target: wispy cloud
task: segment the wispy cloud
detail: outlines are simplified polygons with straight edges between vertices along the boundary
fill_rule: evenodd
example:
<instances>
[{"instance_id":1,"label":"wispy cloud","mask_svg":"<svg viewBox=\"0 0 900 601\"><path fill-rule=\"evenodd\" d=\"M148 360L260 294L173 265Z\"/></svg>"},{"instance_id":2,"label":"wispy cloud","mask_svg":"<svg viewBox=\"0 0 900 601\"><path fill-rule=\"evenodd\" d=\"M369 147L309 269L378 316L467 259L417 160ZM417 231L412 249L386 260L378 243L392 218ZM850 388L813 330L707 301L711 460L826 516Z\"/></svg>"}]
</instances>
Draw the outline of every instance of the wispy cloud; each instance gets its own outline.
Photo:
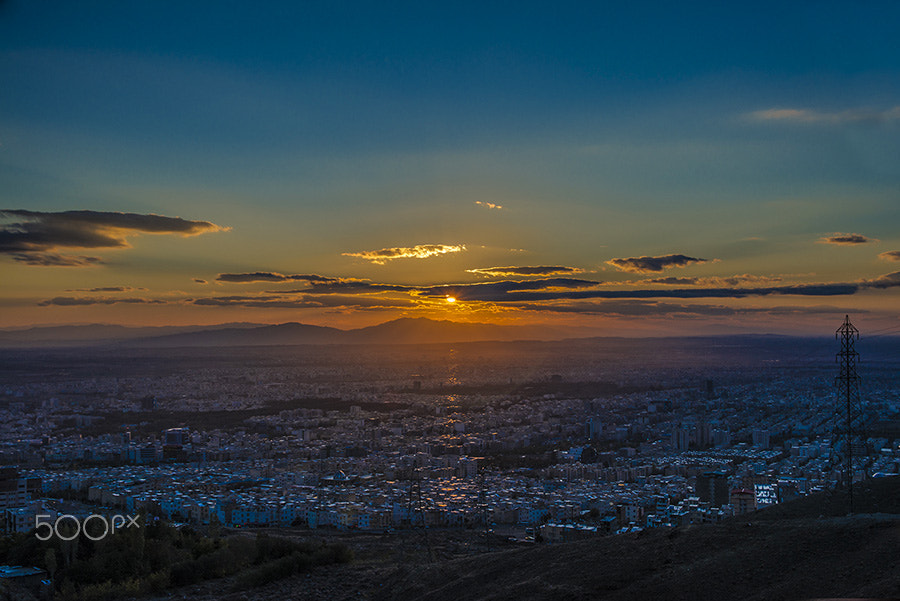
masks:
<instances>
[{"instance_id":1,"label":"wispy cloud","mask_svg":"<svg viewBox=\"0 0 900 601\"><path fill-rule=\"evenodd\" d=\"M283 296L230 296L208 297L189 299L188 303L200 306L215 307L274 308L294 309L339 308L387 309L410 308L414 306L414 302L409 299L387 299L364 296L342 295L331 295L329 296L304 296L295 298Z\"/></svg>"},{"instance_id":2,"label":"wispy cloud","mask_svg":"<svg viewBox=\"0 0 900 601\"><path fill-rule=\"evenodd\" d=\"M386 248L377 250L352 253L342 253L343 256L355 257L364 259L378 265L382 265L389 261L397 259L412 258L422 259L449 253L456 253L466 250L465 245L426 244L409 247L404 247Z\"/></svg>"},{"instance_id":3,"label":"wispy cloud","mask_svg":"<svg viewBox=\"0 0 900 601\"><path fill-rule=\"evenodd\" d=\"M102 265L103 261L98 257L79 255L65 255L57 253L45 252L20 252L9 254L13 260L33 266L62 267L86 267Z\"/></svg>"},{"instance_id":4,"label":"wispy cloud","mask_svg":"<svg viewBox=\"0 0 900 601\"><path fill-rule=\"evenodd\" d=\"M194 221L152 214L88 211L40 212L20 209L16 210L0 210L0 221L6 221L0 227L0 252L12 255L15 260L31 265L56 266L74 266L78 267L100 263L97 257L72 256L62 255L53 252L60 248L124 248L129 246L127 238L139 234L171 234L190 236L230 229L205 221Z\"/></svg>"},{"instance_id":5,"label":"wispy cloud","mask_svg":"<svg viewBox=\"0 0 900 601\"><path fill-rule=\"evenodd\" d=\"M879 254L878 257L883 260L892 261L900 261L900 250L893 251L887 251Z\"/></svg>"},{"instance_id":6,"label":"wispy cloud","mask_svg":"<svg viewBox=\"0 0 900 601\"><path fill-rule=\"evenodd\" d=\"M833 235L821 238L817 242L819 243L837 245L855 245L876 242L878 240L856 233L835 233Z\"/></svg>"},{"instance_id":7,"label":"wispy cloud","mask_svg":"<svg viewBox=\"0 0 900 601\"><path fill-rule=\"evenodd\" d=\"M848 296L866 289L882 289L900 287L900 271L874 279L845 283L841 282L759 287L726 287L666 288L647 288L630 290L599 288L602 283L583 280L558 279L494 282L481 284L433 286L419 290L419 294L430 296L452 296L459 301L476 301L502 303L597 299L642 299L665 298L690 299L713 298L740 298L777 295L810 297L827 296Z\"/></svg>"},{"instance_id":8,"label":"wispy cloud","mask_svg":"<svg viewBox=\"0 0 900 601\"><path fill-rule=\"evenodd\" d=\"M859 108L836 112L818 111L809 109L787 108L774 108L755 111L744 115L751 120L763 122L779 122L813 124L841 124L864 123L880 123L900 120L900 105L883 110Z\"/></svg>"},{"instance_id":9,"label":"wispy cloud","mask_svg":"<svg viewBox=\"0 0 900 601\"><path fill-rule=\"evenodd\" d=\"M512 305L517 309L536 312L569 313L623 317L640 317L701 316L731 316L745 314L763 314L778 315L846 313L848 309L828 306L803 307L799 306L785 306L761 308L753 307L735 307L724 305L696 304L680 304L646 300L609 300L598 302L579 302L560 304L542 304L527 303Z\"/></svg>"},{"instance_id":10,"label":"wispy cloud","mask_svg":"<svg viewBox=\"0 0 900 601\"><path fill-rule=\"evenodd\" d=\"M505 277L530 276L571 275L584 272L584 270L579 268L563 266L511 266L507 267L494 267L467 269L467 272L487 277Z\"/></svg>"},{"instance_id":11,"label":"wispy cloud","mask_svg":"<svg viewBox=\"0 0 900 601\"><path fill-rule=\"evenodd\" d=\"M691 257L681 254L671 254L662 256L651 256L624 258L616 258L606 261L606 263L626 272L639 273L649 273L660 272L666 269L676 267L684 267L691 264L702 263L707 262L707 259Z\"/></svg>"},{"instance_id":12,"label":"wispy cloud","mask_svg":"<svg viewBox=\"0 0 900 601\"><path fill-rule=\"evenodd\" d=\"M744 286L779 279L771 276L738 275L727 278L664 278L617 283L624 288L610 288L608 282L569 278L548 278L423 286L400 285L359 280L347 281L322 276L309 280L309 286L298 290L272 290L255 294L189 297L179 292L178 297L167 300L118 296L61 296L39 302L40 306L73 306L127 304L162 304L181 303L198 306L280 309L389 310L426 308L450 296L460 303L471 303L515 310L544 311L552 313L591 313L627 316L678 314L685 315L729 315L756 311L745 308L688 302L703 299L734 299L774 296L825 297L850 296L864 290L900 288L900 270L869 280L769 286ZM759 308L759 312L791 314L804 312L803 307ZM126 292L135 288L122 286L84 289L93 292ZM810 313L828 311L817 306ZM627 289L645 283L648 287Z\"/></svg>"},{"instance_id":13,"label":"wispy cloud","mask_svg":"<svg viewBox=\"0 0 900 601\"><path fill-rule=\"evenodd\" d=\"M501 205L488 202L478 201L473 201L477 205L488 209L497 210L502 210L505 208Z\"/></svg>"},{"instance_id":14,"label":"wispy cloud","mask_svg":"<svg viewBox=\"0 0 900 601\"><path fill-rule=\"evenodd\" d=\"M860 287L882 289L897 287L900 287L900 271L883 275L873 280L864 280Z\"/></svg>"},{"instance_id":15,"label":"wispy cloud","mask_svg":"<svg viewBox=\"0 0 900 601\"><path fill-rule=\"evenodd\" d=\"M329 283L341 281L337 278L326 277L314 274L298 274L286 275L275 272L251 272L249 273L222 273L217 276L216 281L234 283L271 282L285 282L306 281L312 283Z\"/></svg>"},{"instance_id":16,"label":"wispy cloud","mask_svg":"<svg viewBox=\"0 0 900 601\"><path fill-rule=\"evenodd\" d=\"M39 302L37 306L75 306L98 305L127 304L167 304L167 301L163 300L142 298L116 297L57 297Z\"/></svg>"},{"instance_id":17,"label":"wispy cloud","mask_svg":"<svg viewBox=\"0 0 900 601\"><path fill-rule=\"evenodd\" d=\"M80 289L67 289L66 292L119 292L142 291L146 291L148 288L125 286L111 286L107 287L84 288Z\"/></svg>"},{"instance_id":18,"label":"wispy cloud","mask_svg":"<svg viewBox=\"0 0 900 601\"><path fill-rule=\"evenodd\" d=\"M198 284L204 284L202 285L208 284L208 281L204 279L200 278L192 278L193 282L197 283Z\"/></svg>"},{"instance_id":19,"label":"wispy cloud","mask_svg":"<svg viewBox=\"0 0 900 601\"><path fill-rule=\"evenodd\" d=\"M900 287L900 271L874 279L845 283L839 282L781 285L770 285L782 281L780 276L757 276L746 274L727 277L685 278L661 278L614 283L572 278L544 278L525 280L503 280L479 283L447 284L420 286L380 283L362 280L327 282L295 290L271 290L266 293L280 296L301 295L311 299L336 294L366 296L387 295L412 299L439 298L452 297L461 302L513 303L590 299L662 299L743 298L775 295L796 296L834 296L851 295L865 289ZM637 288L610 288L610 284L624 285Z\"/></svg>"},{"instance_id":20,"label":"wispy cloud","mask_svg":"<svg viewBox=\"0 0 900 601\"><path fill-rule=\"evenodd\" d=\"M766 285L781 282L783 278L775 276L760 276L749 274L741 274L739 275L721 277L717 276L701 277L672 277L658 278L643 280L638 280L630 283L638 285L643 284L652 284L682 286L708 286L731 287L748 284L753 284Z\"/></svg>"},{"instance_id":21,"label":"wispy cloud","mask_svg":"<svg viewBox=\"0 0 900 601\"><path fill-rule=\"evenodd\" d=\"M501 302L505 300L512 300L511 296L517 293L554 294L566 294L562 291L591 288L600 284L595 281L566 278L548 278L535 280L507 280L487 283L438 285L418 289L417 294L432 297L452 297L458 300Z\"/></svg>"},{"instance_id":22,"label":"wispy cloud","mask_svg":"<svg viewBox=\"0 0 900 601\"><path fill-rule=\"evenodd\" d=\"M291 290L271 290L265 292L273 294L332 294L336 293L359 294L368 294L388 292L414 292L420 289L414 286L394 284L376 283L366 280L348 279L331 282L319 283L312 283L310 288Z\"/></svg>"}]
</instances>

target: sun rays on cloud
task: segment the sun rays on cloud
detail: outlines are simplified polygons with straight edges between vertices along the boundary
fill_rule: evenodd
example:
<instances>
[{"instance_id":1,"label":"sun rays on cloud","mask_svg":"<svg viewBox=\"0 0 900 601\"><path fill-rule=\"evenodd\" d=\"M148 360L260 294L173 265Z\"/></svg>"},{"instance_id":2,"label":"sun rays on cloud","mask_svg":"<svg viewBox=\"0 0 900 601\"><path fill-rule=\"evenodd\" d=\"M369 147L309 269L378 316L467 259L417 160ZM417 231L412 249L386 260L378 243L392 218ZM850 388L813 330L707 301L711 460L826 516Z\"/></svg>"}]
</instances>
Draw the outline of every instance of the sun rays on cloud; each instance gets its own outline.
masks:
<instances>
[{"instance_id":1,"label":"sun rays on cloud","mask_svg":"<svg viewBox=\"0 0 900 601\"><path fill-rule=\"evenodd\" d=\"M489 202L483 201L474 201L474 204L481 207L492 210L502 210L505 208L501 205Z\"/></svg>"},{"instance_id":2,"label":"sun rays on cloud","mask_svg":"<svg viewBox=\"0 0 900 601\"><path fill-rule=\"evenodd\" d=\"M752 274L664 277L664 272L718 263L717 259L676 253L608 258L605 263L635 279L601 281L577 276L598 271L561 264L499 265L459 269L460 281L450 279L427 284L385 281L377 278L334 276L308 271L297 272L266 270L231 271L191 278L195 284L217 284L200 295L179 291L151 294L144 287L99 285L67 288L64 292L85 294L55 296L35 303L41 307L74 308L95 305L158 305L231 309L318 310L329 312L389 312L407 315L461 314L481 312L538 315L601 315L624 318L682 317L689 319L760 313L791 315L837 312L845 310L831 305L760 307L734 300L784 296L802 299L849 297L860 292L900 288L900 271L869 279L812 283L789 275L756 275ZM48 213L23 210L0 211L0 254L29 265L87 266L103 264L102 258L80 254L64 255L59 249L104 250L129 248L131 237L148 234L191 236L229 230L211 222L149 214L79 211ZM376 266L403 259L427 259L467 252L466 244L421 244L340 253ZM874 238L857 233L835 233L819 238L818 243L842 246L856 246L879 242ZM877 256L883 261L900 261L900 251L886 251ZM487 210L502 210L502 206L475 200L476 205Z\"/></svg>"},{"instance_id":3,"label":"sun rays on cloud","mask_svg":"<svg viewBox=\"0 0 900 601\"><path fill-rule=\"evenodd\" d=\"M865 290L881 290L900 287L900 272L849 282L783 283L783 276L741 275L673 278L651 278L621 282L613 282L561 277L540 277L529 279L504 279L487 282L411 285L314 275L289 276L266 271L241 274L220 274L216 281L226 285L254 282L274 283L305 282L306 286L282 290L274 289L239 295L218 295L184 298L180 302L196 306L286 309L329 309L374 311L461 310L469 309L498 312L543 312L547 314L596 314L638 317L659 315L694 316L725 316L746 313L776 312L780 315L826 313L844 310L831 306L756 308L721 304L704 304L695 302L714 299L724 302L735 299L774 297L815 298L838 298L851 296ZM552 266L539 266L531 269L498 269L533 275L552 270ZM86 299L69 300L53 299L50 304L87 304ZM112 299L105 297L98 302L111 303Z\"/></svg>"},{"instance_id":4,"label":"sun rays on cloud","mask_svg":"<svg viewBox=\"0 0 900 601\"><path fill-rule=\"evenodd\" d=\"M465 272L486 277L506 277L529 276L569 275L573 274L584 273L583 269L558 265L556 266L524 266L492 267L468 269Z\"/></svg>"},{"instance_id":5,"label":"sun rays on cloud","mask_svg":"<svg viewBox=\"0 0 900 601\"><path fill-rule=\"evenodd\" d=\"M510 279L485 282L416 286L323 276L273 279L280 282L307 282L305 287L232 295L180 296L167 299L104 295L57 297L38 302L40 306L71 307L120 304L175 305L216 308L354 311L377 311L410 314L426 314L473 311L513 314L524 313L550 315L603 315L625 318L671 316L692 318L764 313L781 315L831 313L845 311L830 305L806 306L751 307L723 304L730 299L774 297L815 298L843 298L868 290L881 290L900 287L900 271L874 278L848 282L830 282L803 284L763 285L781 278L759 278L745 274L728 277L646 279L626 282L605 282L583 279L563 278ZM271 283L273 278L257 278L256 274L273 272L251 272L217 280L225 285L235 285L250 281ZM100 292L125 292L136 289L122 286L85 289ZM720 302L716 304L702 303L712 299Z\"/></svg>"},{"instance_id":6,"label":"sun rays on cloud","mask_svg":"<svg viewBox=\"0 0 900 601\"><path fill-rule=\"evenodd\" d=\"M422 259L452 253L457 253L467 250L465 245L426 244L409 247L403 247L385 248L377 250L356 252L346 252L341 254L344 256L360 258L376 265L383 265L387 262L399 259Z\"/></svg>"}]
</instances>

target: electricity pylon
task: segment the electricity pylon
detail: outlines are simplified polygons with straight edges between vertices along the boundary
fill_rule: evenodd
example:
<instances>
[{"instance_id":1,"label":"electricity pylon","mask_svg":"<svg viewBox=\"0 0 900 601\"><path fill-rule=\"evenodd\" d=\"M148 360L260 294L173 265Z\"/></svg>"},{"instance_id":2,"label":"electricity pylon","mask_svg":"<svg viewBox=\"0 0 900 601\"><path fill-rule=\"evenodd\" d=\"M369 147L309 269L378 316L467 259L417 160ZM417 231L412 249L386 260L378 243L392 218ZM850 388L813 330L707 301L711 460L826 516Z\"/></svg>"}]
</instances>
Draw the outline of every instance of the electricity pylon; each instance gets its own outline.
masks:
<instances>
[{"instance_id":1,"label":"electricity pylon","mask_svg":"<svg viewBox=\"0 0 900 601\"><path fill-rule=\"evenodd\" d=\"M857 372L859 354L855 349L855 341L859 339L859 330L849 321L849 316L845 316L844 322L836 332L836 337L841 343L841 351L835 356L839 367L839 373L834 380L837 391L837 405L835 409L835 424L832 444L841 466L844 484L848 490L850 513L854 511L853 499L854 453L859 460L866 455L865 438L863 434L862 411L859 388L859 376Z\"/></svg>"}]
</instances>

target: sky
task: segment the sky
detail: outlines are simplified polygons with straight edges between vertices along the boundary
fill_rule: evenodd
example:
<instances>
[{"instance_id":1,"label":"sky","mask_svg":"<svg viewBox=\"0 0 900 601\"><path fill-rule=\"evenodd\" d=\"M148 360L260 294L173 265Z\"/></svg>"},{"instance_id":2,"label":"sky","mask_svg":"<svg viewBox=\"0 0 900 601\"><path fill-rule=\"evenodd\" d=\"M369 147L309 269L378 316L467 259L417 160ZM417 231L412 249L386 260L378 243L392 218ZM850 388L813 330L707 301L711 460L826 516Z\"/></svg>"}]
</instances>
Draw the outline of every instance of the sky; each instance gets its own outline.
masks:
<instances>
[{"instance_id":1,"label":"sky","mask_svg":"<svg viewBox=\"0 0 900 601\"><path fill-rule=\"evenodd\" d=\"M849 315L864 333L900 327L900 4L893 2L625 2L484 3L55 1L0 0L0 327L59 324L173 325L294 321L352 329L405 316L505 324L559 324L614 335L683 335L744 332L828 335Z\"/></svg>"}]
</instances>

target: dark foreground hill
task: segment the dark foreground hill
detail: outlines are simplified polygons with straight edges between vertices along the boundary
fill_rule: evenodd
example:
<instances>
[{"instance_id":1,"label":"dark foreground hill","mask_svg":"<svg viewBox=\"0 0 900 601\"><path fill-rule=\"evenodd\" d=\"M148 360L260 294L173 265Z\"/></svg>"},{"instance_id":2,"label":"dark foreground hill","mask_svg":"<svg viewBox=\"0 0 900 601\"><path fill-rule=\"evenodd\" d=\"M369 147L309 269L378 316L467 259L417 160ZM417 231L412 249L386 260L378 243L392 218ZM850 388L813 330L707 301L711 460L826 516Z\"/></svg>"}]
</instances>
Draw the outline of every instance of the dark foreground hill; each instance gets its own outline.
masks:
<instances>
[{"instance_id":1,"label":"dark foreground hill","mask_svg":"<svg viewBox=\"0 0 900 601\"><path fill-rule=\"evenodd\" d=\"M553 546L541 546L449 562L412 573L401 569L374 599L418 599L431 601L581 599L640 600L805 599L831 597L900 598L900 478L887 478L856 492L857 515L846 517L846 495L825 493L719 524L678 530L661 530Z\"/></svg>"},{"instance_id":2,"label":"dark foreground hill","mask_svg":"<svg viewBox=\"0 0 900 601\"><path fill-rule=\"evenodd\" d=\"M661 530L553 546L542 546L452 561L422 570L399 570L373 599L416 599L433 601L581 599L640 600L804 599L834 597L900 599L900 478L886 478L857 489L854 515L846 517L846 495L839 493L826 493L718 524L677 530Z\"/></svg>"},{"instance_id":3,"label":"dark foreground hill","mask_svg":"<svg viewBox=\"0 0 900 601\"><path fill-rule=\"evenodd\" d=\"M639 600L803 599L833 597L900 599L900 519L862 516L850 518L799 519L784 523L769 521L698 528L691 531L656 532L514 551L449 562L422 570L400 570L372 599L410 599L437 601L566 600L572 599Z\"/></svg>"},{"instance_id":4,"label":"dark foreground hill","mask_svg":"<svg viewBox=\"0 0 900 601\"><path fill-rule=\"evenodd\" d=\"M846 516L846 496L839 493L816 495L713 525L656 530L555 545L538 545L429 562L424 555L410 557L397 553L413 539L398 533L385 538L382 547L372 547L372 538L359 537L358 560L348 565L331 566L249 591L222 594L222 588L190 591L190 597L204 600L248 601L332 599L346 601L351 599L445 601L616 600L788 600L836 598L900 599L900 477L879 479L857 490L857 514Z\"/></svg>"}]
</instances>

